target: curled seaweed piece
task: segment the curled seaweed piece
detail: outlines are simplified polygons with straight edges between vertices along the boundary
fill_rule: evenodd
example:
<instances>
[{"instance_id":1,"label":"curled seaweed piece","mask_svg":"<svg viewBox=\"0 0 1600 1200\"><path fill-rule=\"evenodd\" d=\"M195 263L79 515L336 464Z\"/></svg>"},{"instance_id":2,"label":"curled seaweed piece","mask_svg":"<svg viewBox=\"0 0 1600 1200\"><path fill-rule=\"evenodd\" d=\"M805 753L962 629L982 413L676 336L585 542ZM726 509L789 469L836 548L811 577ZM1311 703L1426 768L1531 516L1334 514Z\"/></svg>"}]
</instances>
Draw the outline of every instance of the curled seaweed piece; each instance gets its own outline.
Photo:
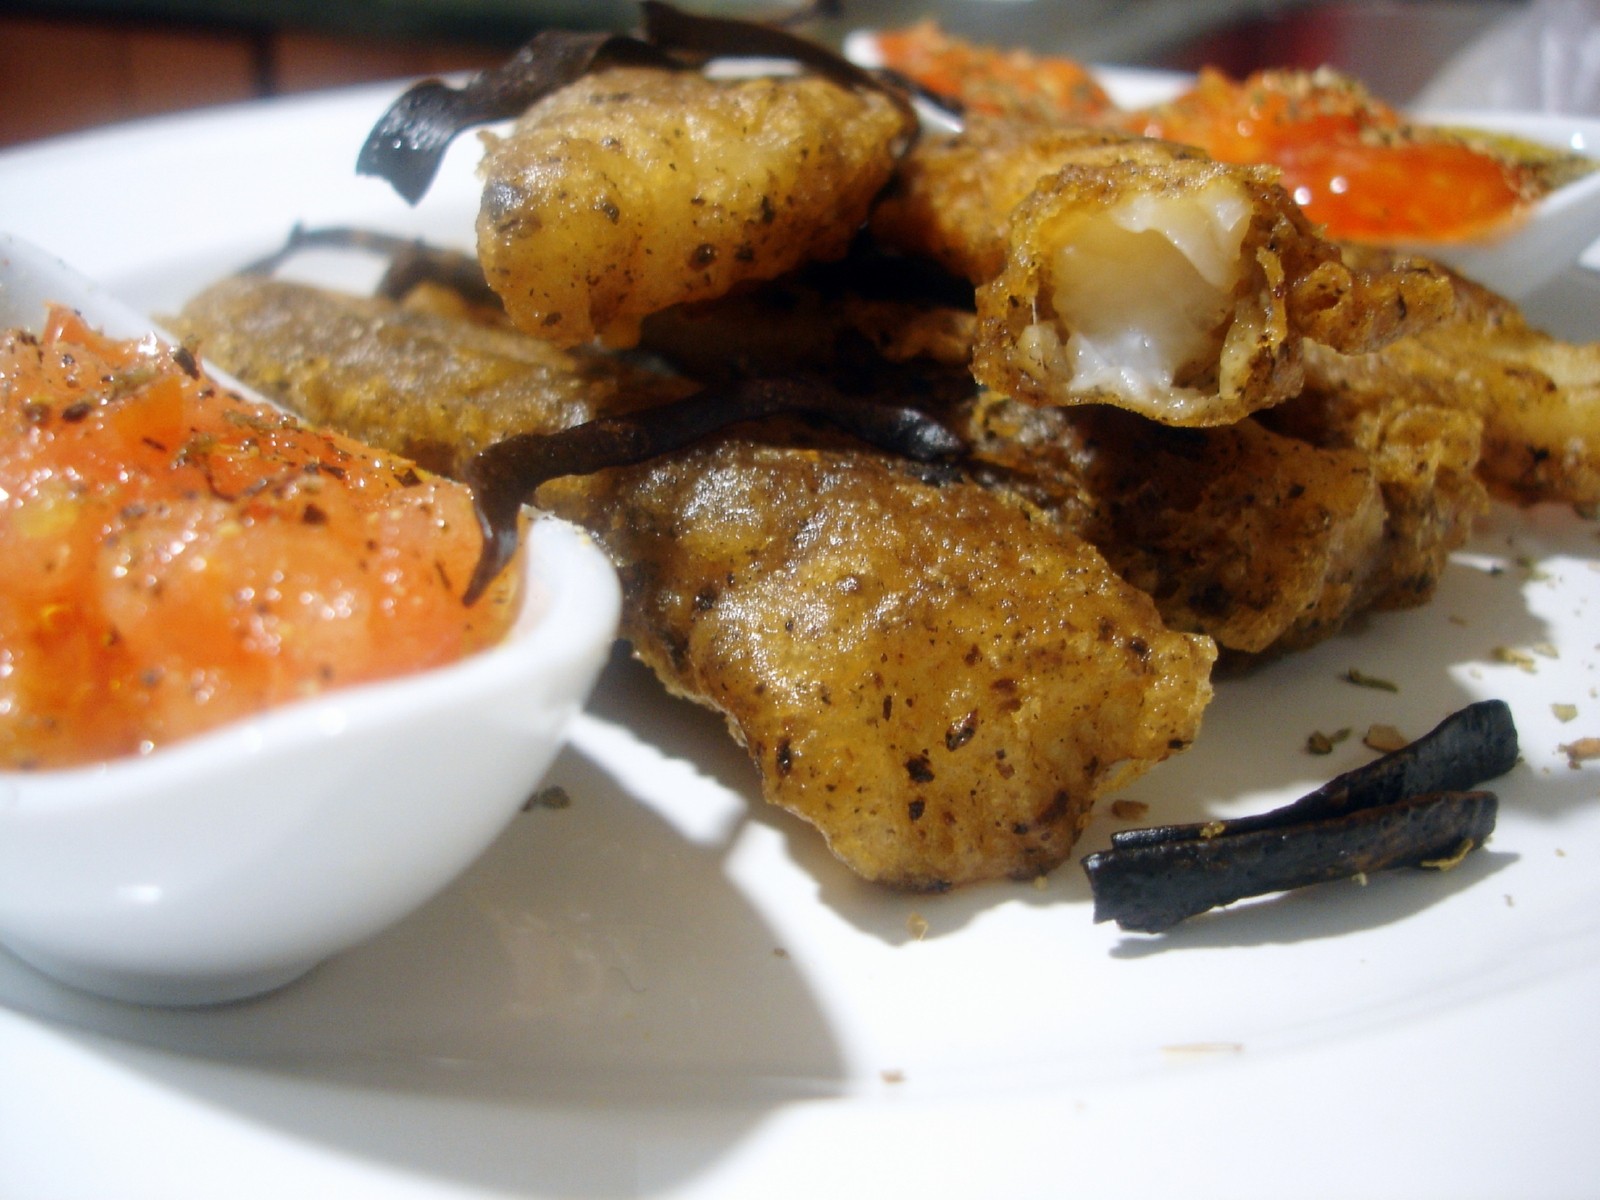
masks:
<instances>
[{"instance_id":1,"label":"curled seaweed piece","mask_svg":"<svg viewBox=\"0 0 1600 1200\"><path fill-rule=\"evenodd\" d=\"M420 241L371 229L349 226L330 226L308 227L296 221L279 249L240 268L238 274L250 276L272 276L295 256L307 250L323 248L364 251L392 261L414 248L424 246Z\"/></svg>"},{"instance_id":2,"label":"curled seaweed piece","mask_svg":"<svg viewBox=\"0 0 1600 1200\"><path fill-rule=\"evenodd\" d=\"M835 51L776 25L740 19L693 14L657 0L642 0L645 36L650 43L698 60L752 58L788 60L846 86L880 91L896 99L909 116L911 109L903 91Z\"/></svg>"},{"instance_id":3,"label":"curled seaweed piece","mask_svg":"<svg viewBox=\"0 0 1600 1200\"><path fill-rule=\"evenodd\" d=\"M1111 838L1111 848L1082 860L1095 898L1095 921L1116 920L1122 928L1141 932L1160 932L1192 915L1251 896L1394 867L1449 860L1483 843L1493 828L1498 804L1492 793L1467 790L1507 772L1518 761L1518 735L1507 704L1492 699L1467 706L1406 747L1344 774L1292 803L1266 813L1228 820L1121 831Z\"/></svg>"},{"instance_id":4,"label":"curled seaweed piece","mask_svg":"<svg viewBox=\"0 0 1600 1200\"><path fill-rule=\"evenodd\" d=\"M357 155L356 172L386 179L405 200L415 205L428 190L451 141L468 128L517 116L539 99L578 79L602 62L675 65L663 51L628 35L609 33L550 30L539 33L502 65L476 74L458 89L434 78L412 86L380 117Z\"/></svg>"},{"instance_id":5,"label":"curled seaweed piece","mask_svg":"<svg viewBox=\"0 0 1600 1200\"><path fill-rule=\"evenodd\" d=\"M692 14L657 0L642 0L645 34L651 43L701 63L714 59L769 59L790 61L842 86L880 92L898 107L910 139L920 126L908 91L896 80L865 69L833 49L782 28L784 22L763 23L740 19ZM796 20L809 14L803 7L790 18Z\"/></svg>"},{"instance_id":6,"label":"curled seaweed piece","mask_svg":"<svg viewBox=\"0 0 1600 1200\"><path fill-rule=\"evenodd\" d=\"M482 552L464 600L472 604L511 560L517 547L520 506L547 480L638 463L683 448L727 426L790 413L828 424L879 448L923 463L954 457L965 448L960 438L934 419L913 408L848 397L817 379L746 379L702 391L685 399L614 417L599 418L555 433L514 435L483 449L468 464L463 475L472 490L484 539Z\"/></svg>"},{"instance_id":7,"label":"curled seaweed piece","mask_svg":"<svg viewBox=\"0 0 1600 1200\"><path fill-rule=\"evenodd\" d=\"M601 66L629 64L675 69L698 67L713 58L785 59L847 86L875 90L889 97L903 112L909 139L918 125L907 93L826 47L774 25L686 13L658 0L643 0L643 36L587 31L548 30L538 34L502 65L479 73L458 88L436 79L421 82L404 93L378 120L358 154L356 172L385 178L408 203L416 204L430 187L447 148L457 135L472 127L518 116L535 102Z\"/></svg>"},{"instance_id":8,"label":"curled seaweed piece","mask_svg":"<svg viewBox=\"0 0 1600 1200\"><path fill-rule=\"evenodd\" d=\"M1325 819L1427 793L1466 790L1506 773L1516 763L1519 751L1517 732L1508 705L1502 700L1476 702L1448 716L1434 729L1403 748L1340 775L1295 802L1266 813L1217 822L1163 826L1123 831L1112 836L1113 849L1178 841L1212 840L1219 836L1289 826Z\"/></svg>"},{"instance_id":9,"label":"curled seaweed piece","mask_svg":"<svg viewBox=\"0 0 1600 1200\"><path fill-rule=\"evenodd\" d=\"M296 255L310 249L339 249L365 252L386 260L389 264L374 290L377 296L400 301L418 284L433 283L446 287L471 304L500 309L501 301L489 286L478 258L461 251L433 245L418 238L412 238L359 227L345 226L308 227L296 222L281 248L240 268L240 275L271 276Z\"/></svg>"},{"instance_id":10,"label":"curled seaweed piece","mask_svg":"<svg viewBox=\"0 0 1600 1200\"><path fill-rule=\"evenodd\" d=\"M1157 934L1200 912L1249 897L1400 867L1450 864L1486 840L1493 831L1499 802L1492 792L1474 791L1425 794L1330 819L1214 837L1129 846L1089 856L1083 861L1094 893L1096 922L1114 919L1125 930Z\"/></svg>"}]
</instances>

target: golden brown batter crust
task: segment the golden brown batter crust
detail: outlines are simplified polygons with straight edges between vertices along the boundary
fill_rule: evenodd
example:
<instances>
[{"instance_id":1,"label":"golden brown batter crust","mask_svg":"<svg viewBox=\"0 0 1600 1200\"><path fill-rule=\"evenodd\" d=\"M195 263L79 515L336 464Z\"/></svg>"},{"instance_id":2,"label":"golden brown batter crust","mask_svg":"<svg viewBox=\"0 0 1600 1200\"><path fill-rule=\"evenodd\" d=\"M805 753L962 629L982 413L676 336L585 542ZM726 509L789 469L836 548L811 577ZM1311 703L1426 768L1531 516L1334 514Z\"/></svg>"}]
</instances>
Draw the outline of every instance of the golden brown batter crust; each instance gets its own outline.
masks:
<instances>
[{"instance_id":1,"label":"golden brown batter crust","mask_svg":"<svg viewBox=\"0 0 1600 1200\"><path fill-rule=\"evenodd\" d=\"M772 278L808 260L842 256L892 172L897 151L908 133L902 113L882 93L857 91L816 76L715 80L690 72L615 67L586 77L533 106L506 138L486 137L483 204L478 224L480 260L515 325L533 335L567 347L601 336L612 345L632 345L643 317L670 305L722 295L741 281Z\"/></svg>"}]
</instances>

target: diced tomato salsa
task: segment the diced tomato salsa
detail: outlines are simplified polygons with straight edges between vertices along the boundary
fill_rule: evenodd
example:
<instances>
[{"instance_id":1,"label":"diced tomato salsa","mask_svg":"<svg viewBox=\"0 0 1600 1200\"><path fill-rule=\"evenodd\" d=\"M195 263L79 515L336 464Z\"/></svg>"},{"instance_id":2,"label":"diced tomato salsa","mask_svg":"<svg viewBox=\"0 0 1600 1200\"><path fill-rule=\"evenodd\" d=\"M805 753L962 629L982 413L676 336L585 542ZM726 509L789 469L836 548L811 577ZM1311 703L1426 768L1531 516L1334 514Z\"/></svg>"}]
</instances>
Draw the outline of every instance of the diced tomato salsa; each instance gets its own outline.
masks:
<instances>
[{"instance_id":1,"label":"diced tomato salsa","mask_svg":"<svg viewBox=\"0 0 1600 1200\"><path fill-rule=\"evenodd\" d=\"M1525 189L1514 166L1457 141L1406 129L1398 113L1347 82L1283 72L1263 72L1239 83L1211 69L1201 73L1196 87L1167 105L1134 116L1135 132L1200 147L1218 161L1240 164L1267 163L1279 167L1282 183L1311 219L1325 227L1330 236L1356 241L1456 241L1477 237L1507 222L1523 205Z\"/></svg>"},{"instance_id":2,"label":"diced tomato salsa","mask_svg":"<svg viewBox=\"0 0 1600 1200\"><path fill-rule=\"evenodd\" d=\"M1331 238L1380 244L1464 241L1481 236L1513 221L1537 195L1537 181L1518 165L1452 138L1411 125L1352 81L1329 72L1266 71L1237 82L1214 70L1202 71L1195 87L1171 102L1142 111L1117 109L1083 67L1070 59L988 48L949 36L931 21L875 35L885 65L931 90L962 102L971 111L1108 127L1196 146L1220 162L1276 165L1284 187Z\"/></svg>"},{"instance_id":3,"label":"diced tomato salsa","mask_svg":"<svg viewBox=\"0 0 1600 1200\"><path fill-rule=\"evenodd\" d=\"M499 638L511 620L512 599L505 589L468 609L460 599L481 543L467 489L344 437L307 428L273 409L245 401L210 382L187 352L149 340L121 342L99 336L71 311L56 308L40 337L14 330L0 339L0 768L60 767L144 752L279 703L450 662Z\"/></svg>"},{"instance_id":4,"label":"diced tomato salsa","mask_svg":"<svg viewBox=\"0 0 1600 1200\"><path fill-rule=\"evenodd\" d=\"M972 111L993 114L1021 112L1035 117L1074 120L1094 119L1114 108L1109 96L1085 67L1069 59L1036 56L1024 50L1004 50L975 44L946 35L935 22L923 21L904 29L879 33L875 39L885 65L933 92L960 101Z\"/></svg>"}]
</instances>

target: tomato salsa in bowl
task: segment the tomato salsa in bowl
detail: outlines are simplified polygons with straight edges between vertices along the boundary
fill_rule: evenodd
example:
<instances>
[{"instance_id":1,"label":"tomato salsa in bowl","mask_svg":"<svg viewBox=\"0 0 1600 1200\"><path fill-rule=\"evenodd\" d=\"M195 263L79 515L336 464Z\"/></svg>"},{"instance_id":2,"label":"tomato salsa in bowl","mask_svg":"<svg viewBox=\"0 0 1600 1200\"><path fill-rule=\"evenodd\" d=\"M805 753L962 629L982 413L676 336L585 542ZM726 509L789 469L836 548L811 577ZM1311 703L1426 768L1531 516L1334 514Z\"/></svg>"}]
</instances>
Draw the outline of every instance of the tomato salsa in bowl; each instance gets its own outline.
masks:
<instances>
[{"instance_id":1,"label":"tomato salsa in bowl","mask_svg":"<svg viewBox=\"0 0 1600 1200\"><path fill-rule=\"evenodd\" d=\"M519 809L554 757L604 658L615 631L619 594L610 564L580 530L549 519L534 520L521 562L499 593L462 604L479 537L465 490L387 454L307 428L213 381L186 350L150 338L117 342L91 325L125 329L134 319L32 247L0 237L0 313L14 326L50 279L66 307L4 335L0 360L0 541L9 569L0 607L0 945L63 981L125 1000L206 1004L273 988L412 911L469 865Z\"/></svg>"}]
</instances>

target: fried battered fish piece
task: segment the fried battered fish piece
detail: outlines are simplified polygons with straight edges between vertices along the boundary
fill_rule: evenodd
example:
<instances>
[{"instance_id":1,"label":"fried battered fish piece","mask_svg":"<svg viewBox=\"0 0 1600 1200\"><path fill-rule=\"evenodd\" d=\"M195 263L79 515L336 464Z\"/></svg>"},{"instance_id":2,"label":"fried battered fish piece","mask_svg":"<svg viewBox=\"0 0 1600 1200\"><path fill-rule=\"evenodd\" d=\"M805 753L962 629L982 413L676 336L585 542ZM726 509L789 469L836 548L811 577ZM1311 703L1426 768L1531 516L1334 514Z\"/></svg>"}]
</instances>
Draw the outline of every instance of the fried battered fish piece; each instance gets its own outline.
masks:
<instances>
[{"instance_id":1,"label":"fried battered fish piece","mask_svg":"<svg viewBox=\"0 0 1600 1200\"><path fill-rule=\"evenodd\" d=\"M1059 522L1095 544L1123 578L1153 597L1168 627L1207 634L1233 655L1261 656L1304 648L1334 633L1367 604L1381 560L1387 511L1366 454L1356 449L1323 449L1267 430L1250 418L1225 428L1173 429L1112 408L1038 409L989 394L970 408L965 428L982 460L1007 472L994 483L1022 491Z\"/></svg>"},{"instance_id":2,"label":"fried battered fish piece","mask_svg":"<svg viewBox=\"0 0 1600 1200\"><path fill-rule=\"evenodd\" d=\"M1342 355L1319 349L1307 358L1307 389L1321 405L1366 412L1447 410L1482 421L1482 454L1477 471L1492 493L1517 503L1557 502L1588 510L1600 504L1600 343L1569 344L1530 327L1513 303L1459 276L1450 277L1458 299L1451 319L1368 355Z\"/></svg>"},{"instance_id":3,"label":"fried battered fish piece","mask_svg":"<svg viewBox=\"0 0 1600 1200\"><path fill-rule=\"evenodd\" d=\"M1121 581L1091 546L1043 520L1016 498L852 448L795 448L728 439L612 474L575 511L623 565L626 637L670 689L721 712L758 767L765 797L816 826L837 856L863 877L899 887L936 890L998 877L1032 877L1064 860L1097 798L1193 741L1210 694L1211 640L1166 631L1149 599Z\"/></svg>"},{"instance_id":4,"label":"fried battered fish piece","mask_svg":"<svg viewBox=\"0 0 1600 1200\"><path fill-rule=\"evenodd\" d=\"M406 455L438 472L455 476L474 453L509 433L561 429L602 413L676 398L694 389L692 384L648 373L589 348L561 349L539 340L472 321L258 276L237 276L221 280L192 299L171 323L179 335L198 344L207 357L254 388L306 418Z\"/></svg>"},{"instance_id":5,"label":"fried battered fish piece","mask_svg":"<svg viewBox=\"0 0 1600 1200\"><path fill-rule=\"evenodd\" d=\"M478 223L479 253L487 277L517 328L565 347L600 336L614 346L632 345L642 318L669 305L722 295L741 281L772 278L806 261L842 256L892 172L897 153L910 133L904 112L879 91L856 90L814 75L717 81L694 72L616 66L585 77L531 107L505 138L486 135L483 200Z\"/></svg>"},{"instance_id":6,"label":"fried battered fish piece","mask_svg":"<svg viewBox=\"0 0 1600 1200\"><path fill-rule=\"evenodd\" d=\"M1107 402L1174 426L1228 424L1297 393L1302 385L1301 344L1313 340L1347 351L1372 349L1449 312L1450 286L1434 268L1420 262L1385 264L1379 271L1354 270L1315 232L1268 168L1224 165L1172 144L1093 129L1055 129L1022 122L973 119L959 137L923 140L902 166L895 189L873 215L874 235L904 252L928 255L976 284L978 320L973 372L985 386L1037 405Z\"/></svg>"}]
</instances>

